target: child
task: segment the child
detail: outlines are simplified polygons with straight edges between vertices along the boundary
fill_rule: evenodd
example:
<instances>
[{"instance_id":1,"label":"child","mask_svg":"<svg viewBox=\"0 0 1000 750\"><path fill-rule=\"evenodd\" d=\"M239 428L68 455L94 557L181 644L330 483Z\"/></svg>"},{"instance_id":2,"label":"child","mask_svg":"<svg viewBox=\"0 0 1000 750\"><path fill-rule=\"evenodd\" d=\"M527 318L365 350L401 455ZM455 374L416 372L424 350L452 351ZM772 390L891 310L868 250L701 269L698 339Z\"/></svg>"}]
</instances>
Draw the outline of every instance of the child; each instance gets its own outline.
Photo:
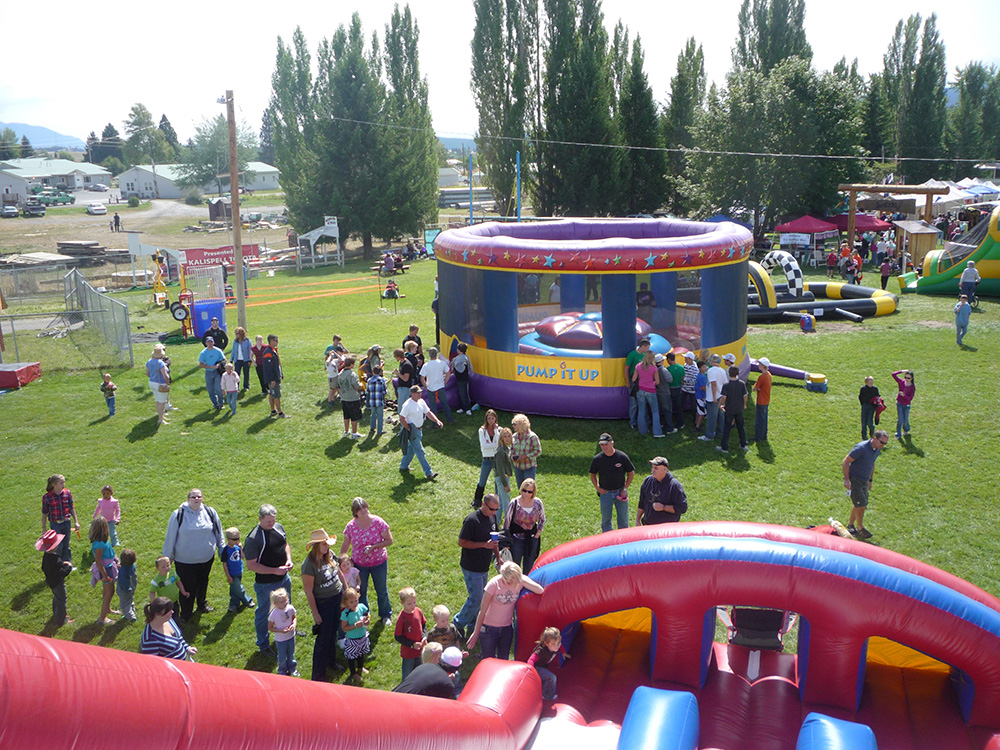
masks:
<instances>
[{"instance_id":1,"label":"child","mask_svg":"<svg viewBox=\"0 0 1000 750\"><path fill-rule=\"evenodd\" d=\"M288 592L282 587L273 591L270 596L271 608L268 618L268 630L273 633L278 656L278 665L277 674L282 675L299 676L297 669L297 663L294 657L295 647L295 633L297 625L296 609L290 604Z\"/></svg>"},{"instance_id":2,"label":"child","mask_svg":"<svg viewBox=\"0 0 1000 750\"><path fill-rule=\"evenodd\" d=\"M511 453L513 434L509 428L505 427L500 430L499 444L494 457L495 487L500 503L500 510L496 517L497 523L501 524L506 515L506 511L510 501L510 478L515 473Z\"/></svg>"},{"instance_id":3,"label":"child","mask_svg":"<svg viewBox=\"0 0 1000 750\"><path fill-rule=\"evenodd\" d=\"M238 528L230 527L225 530L227 546L220 550L220 558L225 565L226 577L229 584L230 597L229 612L238 612L244 607L255 608L255 603L247 594L242 583L243 567L243 552L240 542L240 533Z\"/></svg>"},{"instance_id":4,"label":"child","mask_svg":"<svg viewBox=\"0 0 1000 750\"><path fill-rule=\"evenodd\" d=\"M708 363L703 360L697 361L698 373L695 379L695 396L696 412L695 431L699 430L707 411L706 401L707 395L708 378L707 374L708 370Z\"/></svg>"},{"instance_id":5,"label":"child","mask_svg":"<svg viewBox=\"0 0 1000 750\"><path fill-rule=\"evenodd\" d=\"M149 593L151 601L158 596L162 596L172 600L175 614L179 613L178 600L180 594L188 596L183 584L177 576L171 572L171 562L168 556L157 557L155 564L157 574L151 581Z\"/></svg>"},{"instance_id":6,"label":"child","mask_svg":"<svg viewBox=\"0 0 1000 750\"><path fill-rule=\"evenodd\" d=\"M125 620L131 622L136 622L134 603L134 595L137 584L136 563L137 557L134 550L127 548L122 551L120 558L120 566L116 586L120 604L119 608Z\"/></svg>"},{"instance_id":7,"label":"child","mask_svg":"<svg viewBox=\"0 0 1000 750\"><path fill-rule=\"evenodd\" d=\"M344 608L341 615L341 622L345 632L346 640L344 651L350 670L350 680L359 682L368 671L363 665L366 657L370 650L367 628L371 624L367 606L359 602L359 596L357 590L348 587L343 596Z\"/></svg>"},{"instance_id":8,"label":"child","mask_svg":"<svg viewBox=\"0 0 1000 750\"><path fill-rule=\"evenodd\" d=\"M536 669L542 682L542 695L544 700L557 700L556 692L557 678L546 666L558 659L570 658L569 654L563 648L559 629L552 627L547 627L543 632L527 662L531 666Z\"/></svg>"},{"instance_id":9,"label":"child","mask_svg":"<svg viewBox=\"0 0 1000 750\"><path fill-rule=\"evenodd\" d=\"M113 488L109 485L104 485L101 490L102 496L97 501L97 505L93 515L93 519L101 516L107 520L109 528L109 543L113 546L119 546L119 542L117 534L117 526L120 522L121 517L119 501L113 497Z\"/></svg>"},{"instance_id":10,"label":"child","mask_svg":"<svg viewBox=\"0 0 1000 750\"><path fill-rule=\"evenodd\" d=\"M338 573L341 579L342 587L345 591L350 588L356 591L360 591L360 571L353 564L350 554L344 553L338 556ZM344 651L346 641L342 624L338 622L338 639L337 644L340 649Z\"/></svg>"},{"instance_id":11,"label":"child","mask_svg":"<svg viewBox=\"0 0 1000 750\"><path fill-rule=\"evenodd\" d=\"M109 416L114 416L116 412L115 403L115 393L117 386L112 382L110 373L103 373L103 381L99 387L104 395L109 412Z\"/></svg>"},{"instance_id":12,"label":"child","mask_svg":"<svg viewBox=\"0 0 1000 750\"><path fill-rule=\"evenodd\" d=\"M460 635L456 626L450 622L450 611L447 606L441 604L433 606L432 615L435 626L428 630L426 641L440 643L443 648L460 647Z\"/></svg>"},{"instance_id":13,"label":"child","mask_svg":"<svg viewBox=\"0 0 1000 750\"><path fill-rule=\"evenodd\" d=\"M66 617L66 596L65 579L73 570L71 563L60 558L59 551L64 535L52 530L48 530L36 541L35 548L44 553L41 566L47 586L52 590L53 599L52 603L53 619L57 627L72 623L73 619Z\"/></svg>"},{"instance_id":14,"label":"child","mask_svg":"<svg viewBox=\"0 0 1000 750\"><path fill-rule=\"evenodd\" d=\"M240 386L240 380L239 376L235 371L233 363L230 362L225 365L225 371L221 377L221 387L224 393L226 401L230 409L230 416L235 416Z\"/></svg>"},{"instance_id":15,"label":"child","mask_svg":"<svg viewBox=\"0 0 1000 750\"><path fill-rule=\"evenodd\" d=\"M467 345L464 341L456 345L459 353L452 361L452 368L456 380L460 401L460 406L458 413L472 414L473 409L470 398L469 391L470 376L474 372L471 361L467 354Z\"/></svg>"},{"instance_id":16,"label":"child","mask_svg":"<svg viewBox=\"0 0 1000 750\"><path fill-rule=\"evenodd\" d=\"M383 420L385 400L387 389L387 384L382 374L383 370L380 365L373 365L371 375L366 382L366 401L371 413L370 420L370 432L375 432L376 439L383 434Z\"/></svg>"},{"instance_id":17,"label":"child","mask_svg":"<svg viewBox=\"0 0 1000 750\"><path fill-rule=\"evenodd\" d=\"M424 632L426 625L426 618L417 605L417 596L415 590L411 587L406 587L399 592L400 601L402 605L402 612L397 619L395 629L395 639L400 645L400 653L402 661L402 680L406 678L414 668L420 665L422 649L426 642Z\"/></svg>"},{"instance_id":18,"label":"child","mask_svg":"<svg viewBox=\"0 0 1000 750\"><path fill-rule=\"evenodd\" d=\"M327 374L329 390L328 399L328 406L332 408L340 397L339 392L338 376L342 365L342 359L339 352L335 349L330 349L327 354L325 361L325 366ZM336 340L334 346L339 345L339 340Z\"/></svg>"}]
</instances>

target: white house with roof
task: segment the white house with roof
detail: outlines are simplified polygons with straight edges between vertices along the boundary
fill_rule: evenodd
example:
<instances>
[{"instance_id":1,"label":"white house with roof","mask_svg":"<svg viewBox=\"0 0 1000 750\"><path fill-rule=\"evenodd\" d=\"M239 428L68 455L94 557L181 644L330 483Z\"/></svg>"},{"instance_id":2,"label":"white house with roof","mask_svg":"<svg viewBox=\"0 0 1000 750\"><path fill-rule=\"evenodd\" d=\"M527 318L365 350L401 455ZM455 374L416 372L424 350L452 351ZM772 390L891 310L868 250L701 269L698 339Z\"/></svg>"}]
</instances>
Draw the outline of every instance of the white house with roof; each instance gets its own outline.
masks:
<instances>
[{"instance_id":1,"label":"white house with roof","mask_svg":"<svg viewBox=\"0 0 1000 750\"><path fill-rule=\"evenodd\" d=\"M0 193L25 197L30 194L30 189L34 186L53 186L65 185L71 190L88 189L92 184L99 183L110 186L111 180L110 171L98 165L63 159L36 158L0 160Z\"/></svg>"},{"instance_id":2,"label":"white house with roof","mask_svg":"<svg viewBox=\"0 0 1000 750\"><path fill-rule=\"evenodd\" d=\"M122 196L127 197L135 195L143 199L157 198L166 199L180 199L187 191L178 185L183 175L183 164L158 164L156 165L138 165L120 174L118 180ZM248 186L252 190L272 190L280 188L279 180L280 172L276 167L262 162L249 162L246 169L254 174ZM219 182L214 180L202 187L203 193L218 193ZM228 174L221 177L223 192L228 192L229 180Z\"/></svg>"}]
</instances>

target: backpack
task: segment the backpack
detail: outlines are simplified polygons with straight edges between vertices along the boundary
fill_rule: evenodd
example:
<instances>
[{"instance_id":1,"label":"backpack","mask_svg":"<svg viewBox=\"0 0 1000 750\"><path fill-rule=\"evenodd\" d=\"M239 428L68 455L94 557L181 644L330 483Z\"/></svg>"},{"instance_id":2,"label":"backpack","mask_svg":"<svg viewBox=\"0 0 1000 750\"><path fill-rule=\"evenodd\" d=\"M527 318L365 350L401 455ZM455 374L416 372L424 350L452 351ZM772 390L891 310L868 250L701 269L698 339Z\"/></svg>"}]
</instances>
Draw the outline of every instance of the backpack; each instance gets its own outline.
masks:
<instances>
[{"instance_id":1,"label":"backpack","mask_svg":"<svg viewBox=\"0 0 1000 750\"><path fill-rule=\"evenodd\" d=\"M221 535L221 522L217 513L212 507L205 505L205 508L209 515L212 522L213 531L217 534L217 536ZM180 506L177 511L177 515L178 531L181 527L185 510L183 506Z\"/></svg>"}]
</instances>

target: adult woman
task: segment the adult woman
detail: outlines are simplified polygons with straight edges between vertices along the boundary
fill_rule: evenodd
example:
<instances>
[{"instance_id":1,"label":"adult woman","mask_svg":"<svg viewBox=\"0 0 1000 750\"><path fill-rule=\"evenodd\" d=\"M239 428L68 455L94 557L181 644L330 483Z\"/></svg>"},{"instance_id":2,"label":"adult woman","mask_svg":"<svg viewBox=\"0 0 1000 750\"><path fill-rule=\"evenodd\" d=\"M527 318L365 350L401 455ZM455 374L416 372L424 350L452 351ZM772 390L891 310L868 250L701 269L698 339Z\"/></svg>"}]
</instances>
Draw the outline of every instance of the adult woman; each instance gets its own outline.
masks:
<instances>
[{"instance_id":1,"label":"adult woman","mask_svg":"<svg viewBox=\"0 0 1000 750\"><path fill-rule=\"evenodd\" d=\"M163 555L172 558L177 574L187 592L187 596L182 595L179 602L181 623L191 618L195 601L200 612L211 612L214 608L207 604L206 597L210 573L217 551L224 547L221 522L215 510L203 503L203 493L199 488L192 488L188 494L187 501L171 514L162 551Z\"/></svg>"},{"instance_id":2,"label":"adult woman","mask_svg":"<svg viewBox=\"0 0 1000 750\"><path fill-rule=\"evenodd\" d=\"M491 658L509 659L513 635L513 623L514 608L523 587L537 594L542 594L544 590L542 586L522 575L522 571L519 565L513 562L506 562L501 566L500 574L489 581L486 586L479 613L467 643L467 649L471 651L477 640L481 641L481 658Z\"/></svg>"},{"instance_id":3,"label":"adult woman","mask_svg":"<svg viewBox=\"0 0 1000 750\"><path fill-rule=\"evenodd\" d=\"M168 424L165 415L169 398L169 392L170 382L169 369L164 361L165 353L165 347L161 342L153 347L151 358L145 364L149 385L154 395L158 420L158 424Z\"/></svg>"},{"instance_id":4,"label":"adult woman","mask_svg":"<svg viewBox=\"0 0 1000 750\"><path fill-rule=\"evenodd\" d=\"M655 363L655 353L647 350L643 355L642 361L634 367L632 379L638 386L636 396L638 403L638 427L640 434L649 434L647 410L652 413L653 429L653 437L664 437L660 422L658 403L656 395L656 388L660 381L658 368Z\"/></svg>"},{"instance_id":5,"label":"adult woman","mask_svg":"<svg viewBox=\"0 0 1000 750\"><path fill-rule=\"evenodd\" d=\"M484 424L479 428L478 432L482 458L481 470L472 505L474 510L480 507L490 473L495 468L495 457L499 443L500 429L497 423L497 415L494 410L488 409L485 415Z\"/></svg>"},{"instance_id":6,"label":"adult woman","mask_svg":"<svg viewBox=\"0 0 1000 750\"><path fill-rule=\"evenodd\" d=\"M111 613L111 603L115 589L115 585L118 575L118 561L109 540L109 527L106 519L100 516L92 521L89 532L89 536L95 560L91 570L91 583L94 587L99 579L102 583L102 603L100 615L97 622L102 625L108 625L115 622L107 616Z\"/></svg>"},{"instance_id":7,"label":"adult woman","mask_svg":"<svg viewBox=\"0 0 1000 750\"><path fill-rule=\"evenodd\" d=\"M361 497L355 497L351 506L353 518L345 528L340 554L344 554L351 550L352 559L359 571L361 579L360 602L368 606L367 594L369 577L371 577L377 594L378 614L384 625L389 626L392 621L392 607L387 588L387 547L393 544L393 538L388 524L378 516L370 513L369 503Z\"/></svg>"},{"instance_id":8,"label":"adult woman","mask_svg":"<svg viewBox=\"0 0 1000 750\"><path fill-rule=\"evenodd\" d=\"M514 465L515 479L518 487L527 478L535 478L538 458L541 454L540 440L536 434L532 432L530 422L527 416L523 414L518 414L512 419L513 435L511 454Z\"/></svg>"},{"instance_id":9,"label":"adult woman","mask_svg":"<svg viewBox=\"0 0 1000 750\"><path fill-rule=\"evenodd\" d=\"M506 516L507 510L510 500L510 479L514 472L513 461L511 455L511 448L513 437L511 430L505 427L500 430L499 441L494 458L494 467L495 489L500 502L500 510L497 518L500 523Z\"/></svg>"},{"instance_id":10,"label":"adult woman","mask_svg":"<svg viewBox=\"0 0 1000 750\"><path fill-rule=\"evenodd\" d=\"M259 335L255 337L255 343L251 348L251 352L255 369L261 386L262 394L267 395L268 391L267 382L264 377L262 354L265 348L263 336Z\"/></svg>"},{"instance_id":11,"label":"adult woman","mask_svg":"<svg viewBox=\"0 0 1000 750\"><path fill-rule=\"evenodd\" d=\"M197 648L189 646L184 639L178 626L172 621L173 603L169 598L160 596L144 606L146 625L140 638L140 653L180 660L192 660L192 656L197 653Z\"/></svg>"},{"instance_id":12,"label":"adult woman","mask_svg":"<svg viewBox=\"0 0 1000 750\"><path fill-rule=\"evenodd\" d=\"M542 501L538 498L535 480L528 478L520 486L520 493L511 504L502 526L512 536L512 560L520 565L525 573L530 572L538 555L540 547L540 536L545 523L545 515Z\"/></svg>"},{"instance_id":13,"label":"adult woman","mask_svg":"<svg viewBox=\"0 0 1000 750\"><path fill-rule=\"evenodd\" d=\"M232 345L230 360L234 365L235 372L240 378L241 389L244 393L249 390L249 377L250 365L252 358L252 347L246 331L242 326L235 328L234 339Z\"/></svg>"},{"instance_id":14,"label":"adult woman","mask_svg":"<svg viewBox=\"0 0 1000 750\"><path fill-rule=\"evenodd\" d=\"M897 424L895 435L896 439L901 439L903 435L908 435L910 431L909 417L913 398L915 394L914 374L912 370L902 370L891 373L899 388L896 401L897 409Z\"/></svg>"},{"instance_id":15,"label":"adult woman","mask_svg":"<svg viewBox=\"0 0 1000 750\"><path fill-rule=\"evenodd\" d=\"M335 544L336 538L328 535L323 528L312 531L306 546L309 552L301 567L302 586L316 627L311 680L316 681L327 681L327 667L335 665L336 640L340 614L343 585L337 564L330 547Z\"/></svg>"}]
</instances>

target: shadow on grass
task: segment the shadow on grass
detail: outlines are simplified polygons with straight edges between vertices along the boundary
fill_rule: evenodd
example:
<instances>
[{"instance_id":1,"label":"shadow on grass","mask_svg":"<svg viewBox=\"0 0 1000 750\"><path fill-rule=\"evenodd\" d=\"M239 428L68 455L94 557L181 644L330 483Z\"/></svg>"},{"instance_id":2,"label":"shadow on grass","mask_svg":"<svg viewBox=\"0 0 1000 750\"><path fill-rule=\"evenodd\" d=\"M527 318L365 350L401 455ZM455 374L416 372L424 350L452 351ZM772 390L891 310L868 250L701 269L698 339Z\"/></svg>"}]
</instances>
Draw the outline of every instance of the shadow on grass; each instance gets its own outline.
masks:
<instances>
[{"instance_id":1,"label":"shadow on grass","mask_svg":"<svg viewBox=\"0 0 1000 750\"><path fill-rule=\"evenodd\" d=\"M724 460L728 469L732 471L743 472L749 471L751 467L746 454L738 445L730 447L728 454L721 453L720 451L715 451L720 458Z\"/></svg>"},{"instance_id":2,"label":"shadow on grass","mask_svg":"<svg viewBox=\"0 0 1000 750\"><path fill-rule=\"evenodd\" d=\"M380 639L387 629L381 620L376 620L374 625L369 628L369 642L370 646L369 657L373 654ZM394 636L394 628L390 625L388 628L388 635L391 640Z\"/></svg>"},{"instance_id":3,"label":"shadow on grass","mask_svg":"<svg viewBox=\"0 0 1000 750\"><path fill-rule=\"evenodd\" d=\"M412 471L399 471L400 479L400 483L393 486L390 493L391 498L394 503L408 503L410 496L416 488L416 487L427 482L422 476L415 476Z\"/></svg>"},{"instance_id":4,"label":"shadow on grass","mask_svg":"<svg viewBox=\"0 0 1000 750\"><path fill-rule=\"evenodd\" d=\"M54 637L59 630L63 627L67 627L70 625L63 624L59 624L54 617L50 617L39 634L41 636L50 638Z\"/></svg>"},{"instance_id":5,"label":"shadow on grass","mask_svg":"<svg viewBox=\"0 0 1000 750\"><path fill-rule=\"evenodd\" d=\"M136 424L126 437L128 442L133 443L150 438L156 434L159 430L158 417L155 415Z\"/></svg>"},{"instance_id":6,"label":"shadow on grass","mask_svg":"<svg viewBox=\"0 0 1000 750\"><path fill-rule=\"evenodd\" d=\"M276 418L272 418L269 413L268 415L249 426L246 430L247 434L256 434L261 432L276 421Z\"/></svg>"},{"instance_id":7,"label":"shadow on grass","mask_svg":"<svg viewBox=\"0 0 1000 750\"><path fill-rule=\"evenodd\" d=\"M325 452L326 456L331 460L342 458L350 454L356 442L345 437L340 437L336 442L328 446Z\"/></svg>"},{"instance_id":8,"label":"shadow on grass","mask_svg":"<svg viewBox=\"0 0 1000 750\"><path fill-rule=\"evenodd\" d=\"M755 443L757 451L758 458L765 463L772 464L775 462L775 455L772 448L767 441L759 441Z\"/></svg>"},{"instance_id":9,"label":"shadow on grass","mask_svg":"<svg viewBox=\"0 0 1000 750\"><path fill-rule=\"evenodd\" d=\"M387 437L385 433L377 437L375 433L369 431L363 440L359 441L358 446L358 450L361 452L368 452L380 448L386 441ZM393 441L393 436L390 435L388 440Z\"/></svg>"},{"instance_id":10,"label":"shadow on grass","mask_svg":"<svg viewBox=\"0 0 1000 750\"><path fill-rule=\"evenodd\" d=\"M11 610L16 612L24 609L30 602L33 597L38 593L47 588L45 581L39 581L18 593L12 598L10 606Z\"/></svg>"},{"instance_id":11,"label":"shadow on grass","mask_svg":"<svg viewBox=\"0 0 1000 750\"><path fill-rule=\"evenodd\" d=\"M189 427L197 423L206 422L210 422L216 417L216 411L214 407L210 407L210 408L183 421L185 425Z\"/></svg>"},{"instance_id":12,"label":"shadow on grass","mask_svg":"<svg viewBox=\"0 0 1000 750\"><path fill-rule=\"evenodd\" d=\"M92 621L77 628L72 636L72 640L79 643L90 643L95 640L98 636L102 634L106 627L99 623Z\"/></svg>"},{"instance_id":13,"label":"shadow on grass","mask_svg":"<svg viewBox=\"0 0 1000 750\"><path fill-rule=\"evenodd\" d=\"M111 646L122 631L128 626L132 624L120 617L113 625L103 627L104 632L99 640L97 645L102 646Z\"/></svg>"},{"instance_id":14,"label":"shadow on grass","mask_svg":"<svg viewBox=\"0 0 1000 750\"><path fill-rule=\"evenodd\" d=\"M88 426L94 426L106 422L111 418L111 414L105 414L104 416L94 420L88 423Z\"/></svg>"},{"instance_id":15,"label":"shadow on grass","mask_svg":"<svg viewBox=\"0 0 1000 750\"><path fill-rule=\"evenodd\" d=\"M257 650L248 658L244 666L244 669L261 672L273 672L277 664L276 654L267 654Z\"/></svg>"},{"instance_id":16,"label":"shadow on grass","mask_svg":"<svg viewBox=\"0 0 1000 750\"><path fill-rule=\"evenodd\" d=\"M227 633L235 618L237 613L227 611L223 616L207 634L203 637L203 643L206 645L219 641Z\"/></svg>"},{"instance_id":17,"label":"shadow on grass","mask_svg":"<svg viewBox=\"0 0 1000 750\"><path fill-rule=\"evenodd\" d=\"M963 343L964 344L959 345L959 348L964 351L974 352L978 352L978 347L971 346Z\"/></svg>"},{"instance_id":18,"label":"shadow on grass","mask_svg":"<svg viewBox=\"0 0 1000 750\"><path fill-rule=\"evenodd\" d=\"M926 454L923 450L914 444L910 435L905 435L900 442L902 449L908 454L910 454L920 458L924 458Z\"/></svg>"}]
</instances>

